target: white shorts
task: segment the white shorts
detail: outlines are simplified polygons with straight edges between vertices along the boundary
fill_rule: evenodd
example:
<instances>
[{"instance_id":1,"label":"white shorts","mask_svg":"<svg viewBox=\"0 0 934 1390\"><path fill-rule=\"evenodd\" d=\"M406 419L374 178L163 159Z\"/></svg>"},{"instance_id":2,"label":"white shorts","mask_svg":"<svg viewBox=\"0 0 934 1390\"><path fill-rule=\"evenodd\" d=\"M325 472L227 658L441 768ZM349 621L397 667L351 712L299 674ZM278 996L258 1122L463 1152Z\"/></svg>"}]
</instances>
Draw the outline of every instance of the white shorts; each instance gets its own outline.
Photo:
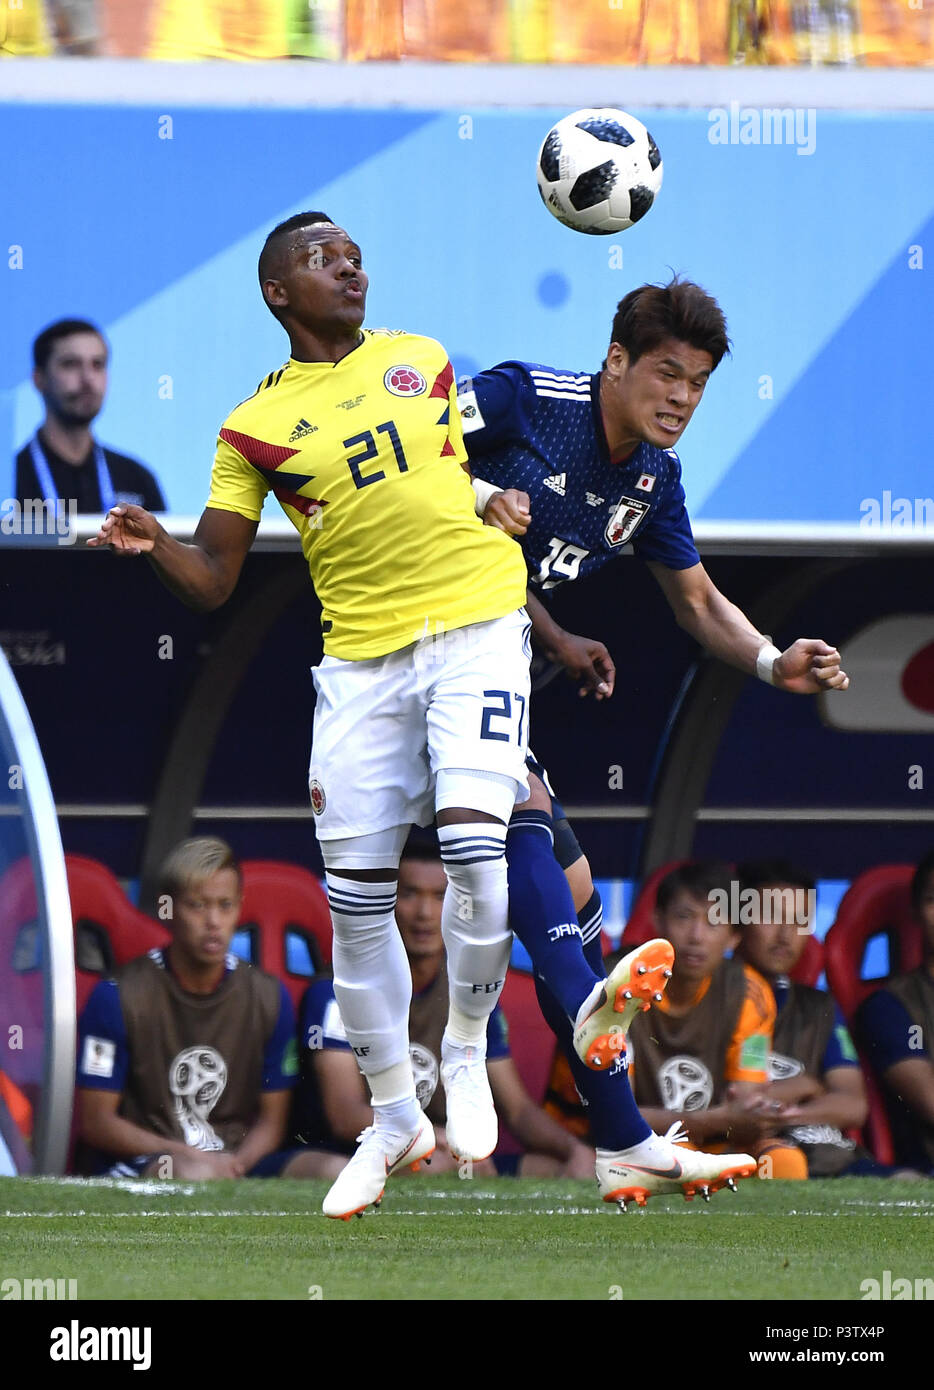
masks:
<instances>
[{"instance_id":1,"label":"white shorts","mask_svg":"<svg viewBox=\"0 0 934 1390\"><path fill-rule=\"evenodd\" d=\"M317 694L309 775L309 787L319 841L370 834L399 825L429 825L434 817L435 777L441 769L461 769L509 777L517 783L520 801L528 796L526 765L529 693L530 621L524 607L502 618L439 634L373 660L351 661L325 656L313 673Z\"/></svg>"}]
</instances>

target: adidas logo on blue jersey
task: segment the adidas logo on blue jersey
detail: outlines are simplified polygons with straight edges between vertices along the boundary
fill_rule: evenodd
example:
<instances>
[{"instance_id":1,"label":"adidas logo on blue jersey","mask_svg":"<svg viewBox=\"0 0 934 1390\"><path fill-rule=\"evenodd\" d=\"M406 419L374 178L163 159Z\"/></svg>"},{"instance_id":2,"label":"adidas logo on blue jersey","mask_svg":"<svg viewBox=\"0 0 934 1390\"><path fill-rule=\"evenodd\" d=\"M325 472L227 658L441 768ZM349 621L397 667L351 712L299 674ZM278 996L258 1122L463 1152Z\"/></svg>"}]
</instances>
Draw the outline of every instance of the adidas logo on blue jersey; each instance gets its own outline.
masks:
<instances>
[{"instance_id":1,"label":"adidas logo on blue jersey","mask_svg":"<svg viewBox=\"0 0 934 1390\"><path fill-rule=\"evenodd\" d=\"M300 419L294 428L289 438L290 443L295 441L317 431L317 426L312 425L304 419Z\"/></svg>"},{"instance_id":2,"label":"adidas logo on blue jersey","mask_svg":"<svg viewBox=\"0 0 934 1390\"><path fill-rule=\"evenodd\" d=\"M566 473L561 473L546 477L543 481L543 485L547 487L562 497L566 494Z\"/></svg>"}]
</instances>

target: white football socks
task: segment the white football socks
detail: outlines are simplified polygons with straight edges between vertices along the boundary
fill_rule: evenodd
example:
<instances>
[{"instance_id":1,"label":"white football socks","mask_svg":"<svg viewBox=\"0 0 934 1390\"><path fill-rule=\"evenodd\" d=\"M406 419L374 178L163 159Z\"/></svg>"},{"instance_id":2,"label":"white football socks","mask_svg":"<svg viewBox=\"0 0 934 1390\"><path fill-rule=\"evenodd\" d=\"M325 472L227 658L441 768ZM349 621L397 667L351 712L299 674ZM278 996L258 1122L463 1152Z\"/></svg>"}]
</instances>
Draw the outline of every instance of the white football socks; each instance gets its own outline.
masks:
<instances>
[{"instance_id":1,"label":"white football socks","mask_svg":"<svg viewBox=\"0 0 934 1390\"><path fill-rule=\"evenodd\" d=\"M451 1009L446 1034L450 1041L465 1046L485 1046L486 1025L502 991L511 952L512 934L508 925L508 896L505 852L506 826L497 821L440 826L438 834L448 885L442 910L442 930L447 953Z\"/></svg>"}]
</instances>

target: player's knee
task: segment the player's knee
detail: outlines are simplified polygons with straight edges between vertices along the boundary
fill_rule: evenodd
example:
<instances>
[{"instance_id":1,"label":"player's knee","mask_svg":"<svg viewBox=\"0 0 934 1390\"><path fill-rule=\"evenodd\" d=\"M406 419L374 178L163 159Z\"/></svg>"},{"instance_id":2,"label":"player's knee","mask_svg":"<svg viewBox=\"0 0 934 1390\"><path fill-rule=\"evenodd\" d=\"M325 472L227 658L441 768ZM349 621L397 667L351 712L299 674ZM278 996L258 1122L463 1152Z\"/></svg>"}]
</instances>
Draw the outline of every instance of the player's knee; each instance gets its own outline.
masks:
<instances>
[{"instance_id":1,"label":"player's knee","mask_svg":"<svg viewBox=\"0 0 934 1390\"><path fill-rule=\"evenodd\" d=\"M439 769L436 780L436 810L439 829L466 824L502 825L503 836L515 803L517 782L515 778L467 769Z\"/></svg>"},{"instance_id":2,"label":"player's knee","mask_svg":"<svg viewBox=\"0 0 934 1390\"><path fill-rule=\"evenodd\" d=\"M584 854L564 870L572 895L576 912L580 913L581 909L585 907L594 896L595 891L589 862Z\"/></svg>"}]
</instances>

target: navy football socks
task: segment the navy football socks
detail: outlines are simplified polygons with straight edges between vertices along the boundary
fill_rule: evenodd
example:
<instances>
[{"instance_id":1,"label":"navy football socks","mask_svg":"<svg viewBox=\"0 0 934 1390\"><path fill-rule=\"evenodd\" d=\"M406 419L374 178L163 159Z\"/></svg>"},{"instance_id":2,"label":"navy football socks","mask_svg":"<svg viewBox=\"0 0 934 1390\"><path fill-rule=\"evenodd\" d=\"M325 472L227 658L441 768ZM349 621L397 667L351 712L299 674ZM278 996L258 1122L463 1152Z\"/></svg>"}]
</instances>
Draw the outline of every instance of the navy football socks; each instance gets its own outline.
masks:
<instances>
[{"instance_id":1,"label":"navy football socks","mask_svg":"<svg viewBox=\"0 0 934 1390\"><path fill-rule=\"evenodd\" d=\"M581 1005L605 974L601 966L595 974L584 956L582 939L568 882L553 853L553 830L551 817L543 811L529 810L514 813L509 825L506 844L508 870L509 918L512 929L531 957L536 974L542 978L569 1018L574 1019Z\"/></svg>"},{"instance_id":2,"label":"navy football socks","mask_svg":"<svg viewBox=\"0 0 934 1390\"><path fill-rule=\"evenodd\" d=\"M591 1070L579 1058L573 1046L573 1027L558 1002L543 980L535 978L537 996L544 1018L556 1036L563 1052L569 1063L578 1093L584 1105L594 1147L615 1152L632 1147L650 1136L652 1131L638 1109L624 1066L616 1065L606 1072ZM599 932L583 949L590 966L603 972L600 937ZM580 915L593 921L593 897ZM599 896L595 891L594 895L599 905Z\"/></svg>"}]
</instances>

